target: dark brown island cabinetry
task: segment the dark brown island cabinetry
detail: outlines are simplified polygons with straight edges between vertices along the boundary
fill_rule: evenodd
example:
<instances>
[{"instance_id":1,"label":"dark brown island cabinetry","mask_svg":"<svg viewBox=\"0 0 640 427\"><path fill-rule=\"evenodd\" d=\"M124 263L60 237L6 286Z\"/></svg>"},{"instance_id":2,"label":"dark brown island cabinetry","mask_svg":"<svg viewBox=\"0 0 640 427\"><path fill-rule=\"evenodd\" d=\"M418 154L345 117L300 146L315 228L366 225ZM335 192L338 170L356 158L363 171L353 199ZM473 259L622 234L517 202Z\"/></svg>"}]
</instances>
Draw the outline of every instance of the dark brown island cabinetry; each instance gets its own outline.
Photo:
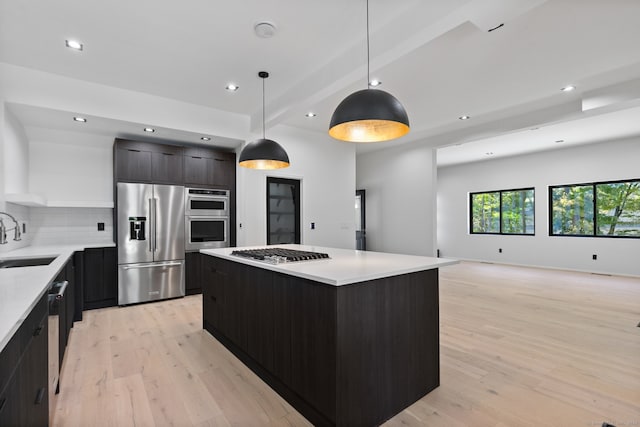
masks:
<instances>
[{"instance_id":1,"label":"dark brown island cabinetry","mask_svg":"<svg viewBox=\"0 0 640 427\"><path fill-rule=\"evenodd\" d=\"M47 426L49 417L48 386L48 295L45 293L7 344L0 354L0 426Z\"/></svg>"},{"instance_id":2,"label":"dark brown island cabinetry","mask_svg":"<svg viewBox=\"0 0 640 427\"><path fill-rule=\"evenodd\" d=\"M113 306L117 305L118 298L117 277L117 251L115 247L105 247L103 248L89 248L85 249L83 259L83 287L84 309L93 309Z\"/></svg>"},{"instance_id":3,"label":"dark brown island cabinetry","mask_svg":"<svg viewBox=\"0 0 640 427\"><path fill-rule=\"evenodd\" d=\"M439 386L439 335L438 268L340 286L334 286L211 256L203 256L202 263L204 328L208 331L315 425L360 426L379 425Z\"/></svg>"}]
</instances>

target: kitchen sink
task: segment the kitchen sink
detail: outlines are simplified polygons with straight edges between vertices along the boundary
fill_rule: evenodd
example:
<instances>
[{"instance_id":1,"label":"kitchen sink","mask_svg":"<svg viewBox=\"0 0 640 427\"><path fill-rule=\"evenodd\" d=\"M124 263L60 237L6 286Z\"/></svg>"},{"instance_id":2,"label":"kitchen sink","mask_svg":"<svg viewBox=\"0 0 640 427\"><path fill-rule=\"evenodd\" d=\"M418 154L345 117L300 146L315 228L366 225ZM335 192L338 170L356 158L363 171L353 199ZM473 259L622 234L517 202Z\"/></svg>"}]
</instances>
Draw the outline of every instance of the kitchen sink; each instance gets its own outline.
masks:
<instances>
[{"instance_id":1,"label":"kitchen sink","mask_svg":"<svg viewBox=\"0 0 640 427\"><path fill-rule=\"evenodd\" d=\"M57 257L39 257L37 258L8 259L0 259L0 268L12 268L19 267L40 266L49 265Z\"/></svg>"}]
</instances>

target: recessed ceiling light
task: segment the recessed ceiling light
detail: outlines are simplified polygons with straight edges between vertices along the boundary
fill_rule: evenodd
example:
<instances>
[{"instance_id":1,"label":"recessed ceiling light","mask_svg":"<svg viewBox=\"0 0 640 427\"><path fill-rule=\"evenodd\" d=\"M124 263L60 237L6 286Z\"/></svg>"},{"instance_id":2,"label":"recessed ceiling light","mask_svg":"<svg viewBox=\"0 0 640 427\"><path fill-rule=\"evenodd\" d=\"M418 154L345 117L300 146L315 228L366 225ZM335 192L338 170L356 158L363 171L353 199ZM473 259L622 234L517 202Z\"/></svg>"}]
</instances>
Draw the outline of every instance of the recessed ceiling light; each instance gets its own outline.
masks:
<instances>
[{"instance_id":1,"label":"recessed ceiling light","mask_svg":"<svg viewBox=\"0 0 640 427\"><path fill-rule=\"evenodd\" d=\"M304 115L309 118L316 117L316 113L312 112L309 112Z\"/></svg>"},{"instance_id":2,"label":"recessed ceiling light","mask_svg":"<svg viewBox=\"0 0 640 427\"><path fill-rule=\"evenodd\" d=\"M255 23L254 27L254 31L257 36L261 38L269 38L273 37L276 33L277 29L274 23L266 21Z\"/></svg>"},{"instance_id":3,"label":"recessed ceiling light","mask_svg":"<svg viewBox=\"0 0 640 427\"><path fill-rule=\"evenodd\" d=\"M233 92L237 91L239 88L240 87L236 85L231 83L232 84L228 84L226 87L227 90Z\"/></svg>"},{"instance_id":4,"label":"recessed ceiling light","mask_svg":"<svg viewBox=\"0 0 640 427\"><path fill-rule=\"evenodd\" d=\"M87 119L85 118L76 116L76 117L73 118L74 121L81 122L83 123L87 121Z\"/></svg>"},{"instance_id":5,"label":"recessed ceiling light","mask_svg":"<svg viewBox=\"0 0 640 427\"><path fill-rule=\"evenodd\" d=\"M369 84L371 87L375 87L381 85L382 83L382 82L376 79L372 79Z\"/></svg>"},{"instance_id":6,"label":"recessed ceiling light","mask_svg":"<svg viewBox=\"0 0 640 427\"><path fill-rule=\"evenodd\" d=\"M209 141L212 139L209 137L201 137L200 139L203 141Z\"/></svg>"},{"instance_id":7,"label":"recessed ceiling light","mask_svg":"<svg viewBox=\"0 0 640 427\"><path fill-rule=\"evenodd\" d=\"M155 129L149 127L145 127L144 130L146 132L152 133L155 132Z\"/></svg>"},{"instance_id":8,"label":"recessed ceiling light","mask_svg":"<svg viewBox=\"0 0 640 427\"><path fill-rule=\"evenodd\" d=\"M74 40L66 40L65 43L68 48L81 51L83 50L83 44L78 41Z\"/></svg>"},{"instance_id":9,"label":"recessed ceiling light","mask_svg":"<svg viewBox=\"0 0 640 427\"><path fill-rule=\"evenodd\" d=\"M561 87L561 91L565 92L569 92L575 90L577 86L569 85L562 88Z\"/></svg>"},{"instance_id":10,"label":"recessed ceiling light","mask_svg":"<svg viewBox=\"0 0 640 427\"><path fill-rule=\"evenodd\" d=\"M562 139L558 140L555 140L555 143L562 143L565 141Z\"/></svg>"},{"instance_id":11,"label":"recessed ceiling light","mask_svg":"<svg viewBox=\"0 0 640 427\"><path fill-rule=\"evenodd\" d=\"M464 116L460 116L459 119L462 120L466 120L470 119L470 116L466 115L462 115Z\"/></svg>"}]
</instances>

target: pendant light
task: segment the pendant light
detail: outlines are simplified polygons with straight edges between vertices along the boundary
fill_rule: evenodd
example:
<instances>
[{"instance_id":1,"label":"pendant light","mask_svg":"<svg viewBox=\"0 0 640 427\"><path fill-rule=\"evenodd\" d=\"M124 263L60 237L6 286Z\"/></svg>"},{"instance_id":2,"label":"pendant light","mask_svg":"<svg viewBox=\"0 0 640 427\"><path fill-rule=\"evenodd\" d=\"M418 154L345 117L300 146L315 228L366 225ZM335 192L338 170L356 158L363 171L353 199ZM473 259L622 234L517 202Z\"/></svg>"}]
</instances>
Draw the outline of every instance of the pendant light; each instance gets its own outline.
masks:
<instances>
[{"instance_id":1,"label":"pendant light","mask_svg":"<svg viewBox=\"0 0 640 427\"><path fill-rule=\"evenodd\" d=\"M378 142L391 140L402 136L409 132L409 122L407 114L401 103L389 93L379 89L371 89L370 85L369 30L369 0L366 1L367 33L367 88L353 93L344 99L338 106L331 117L329 135L338 140L354 142Z\"/></svg>"},{"instance_id":2,"label":"pendant light","mask_svg":"<svg viewBox=\"0 0 640 427\"><path fill-rule=\"evenodd\" d=\"M249 143L242 149L239 159L239 165L246 168L266 170L285 168L290 165L288 155L282 146L275 141L265 138L265 79L269 77L269 73L265 71L261 71L257 74L262 80L263 84L262 109L262 127L263 133L262 138Z\"/></svg>"}]
</instances>

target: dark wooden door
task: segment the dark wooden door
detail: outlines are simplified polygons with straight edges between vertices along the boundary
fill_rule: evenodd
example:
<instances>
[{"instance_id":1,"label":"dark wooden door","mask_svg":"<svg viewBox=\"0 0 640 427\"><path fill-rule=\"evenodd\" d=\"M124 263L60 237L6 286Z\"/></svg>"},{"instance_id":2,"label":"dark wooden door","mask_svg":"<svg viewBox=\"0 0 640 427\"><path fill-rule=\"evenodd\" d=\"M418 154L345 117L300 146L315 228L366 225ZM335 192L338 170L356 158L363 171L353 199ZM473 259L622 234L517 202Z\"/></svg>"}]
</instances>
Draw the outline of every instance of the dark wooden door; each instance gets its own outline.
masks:
<instances>
[{"instance_id":1,"label":"dark wooden door","mask_svg":"<svg viewBox=\"0 0 640 427\"><path fill-rule=\"evenodd\" d=\"M200 155L190 155L188 154L184 156L184 168L185 178L184 180L186 185L208 185L208 167L209 159Z\"/></svg>"},{"instance_id":2,"label":"dark wooden door","mask_svg":"<svg viewBox=\"0 0 640 427\"><path fill-rule=\"evenodd\" d=\"M208 164L208 175L207 180L208 184L216 188L233 189L235 188L235 154L231 153L215 153L209 161Z\"/></svg>"},{"instance_id":3,"label":"dark wooden door","mask_svg":"<svg viewBox=\"0 0 640 427\"><path fill-rule=\"evenodd\" d=\"M174 147L158 145L157 148L159 150L152 153L152 169L151 178L152 182L170 184L183 185L184 181L183 168L183 158L182 151Z\"/></svg>"},{"instance_id":4,"label":"dark wooden door","mask_svg":"<svg viewBox=\"0 0 640 427\"><path fill-rule=\"evenodd\" d=\"M130 148L118 148L115 152L115 163L116 181L131 182L150 182L152 177L151 169L152 161L152 152L143 150Z\"/></svg>"},{"instance_id":5,"label":"dark wooden door","mask_svg":"<svg viewBox=\"0 0 640 427\"><path fill-rule=\"evenodd\" d=\"M89 248L85 250L84 259L84 273L83 277L84 291L84 308L89 309L100 308L109 306L113 306L117 304L117 255L116 248L108 247L110 248Z\"/></svg>"},{"instance_id":6,"label":"dark wooden door","mask_svg":"<svg viewBox=\"0 0 640 427\"><path fill-rule=\"evenodd\" d=\"M187 252L185 255L185 291L186 295L190 295L202 293L203 284L202 275L202 260L205 255L203 255L198 252Z\"/></svg>"}]
</instances>

